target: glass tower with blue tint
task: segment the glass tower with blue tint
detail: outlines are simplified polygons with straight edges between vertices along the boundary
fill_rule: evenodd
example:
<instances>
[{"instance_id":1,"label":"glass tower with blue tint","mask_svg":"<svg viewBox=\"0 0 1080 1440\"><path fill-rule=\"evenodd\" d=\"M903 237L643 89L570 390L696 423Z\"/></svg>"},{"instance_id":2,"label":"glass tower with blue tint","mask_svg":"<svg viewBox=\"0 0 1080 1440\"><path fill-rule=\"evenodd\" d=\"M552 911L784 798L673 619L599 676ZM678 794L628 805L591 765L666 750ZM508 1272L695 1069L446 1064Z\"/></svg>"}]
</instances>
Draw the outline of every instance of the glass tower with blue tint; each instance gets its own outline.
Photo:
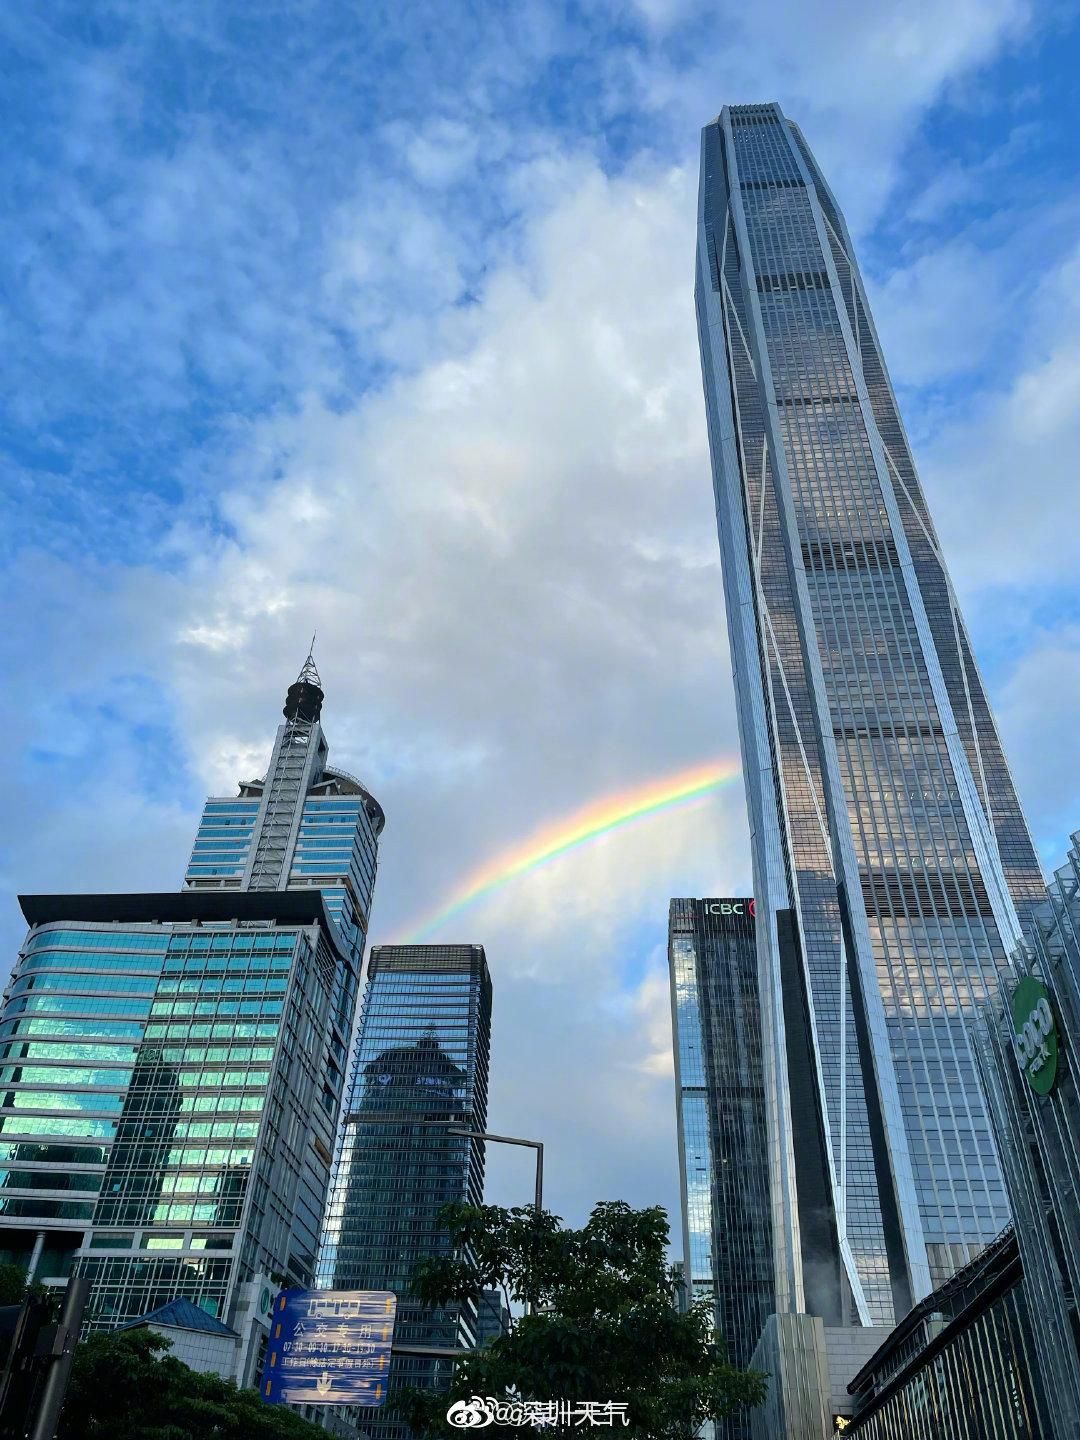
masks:
<instances>
[{"instance_id":1,"label":"glass tower with blue tint","mask_svg":"<svg viewBox=\"0 0 1080 1440\"><path fill-rule=\"evenodd\" d=\"M766 1318L774 1308L767 1135L753 899L737 897L720 899L673 899L669 917L669 955L682 1199L683 1267L692 1300L708 1300L732 1363L748 1366ZM748 1422L737 1418L711 1424L705 1434L739 1440L749 1435Z\"/></svg>"},{"instance_id":2,"label":"glass tower with blue tint","mask_svg":"<svg viewBox=\"0 0 1080 1440\"><path fill-rule=\"evenodd\" d=\"M328 747L320 722L324 691L311 656L290 688L266 777L241 782L237 797L212 797L206 802L185 878L185 889L319 889L347 947L360 962L364 949L376 869L378 840L385 820L380 806L356 777L328 765Z\"/></svg>"},{"instance_id":3,"label":"glass tower with blue tint","mask_svg":"<svg viewBox=\"0 0 1080 1440\"><path fill-rule=\"evenodd\" d=\"M23 897L29 931L0 1008L0 1246L42 1282L59 1282L75 1268L92 1279L87 1321L111 1329L182 1295L240 1331L252 1306L251 1289L279 1276L291 1284L311 1284L340 1115L382 812L358 781L328 767L319 717L323 693L311 661L290 691L267 778L243 784L236 801L208 800L185 889L171 894ZM255 1356L237 1378L247 1382L258 1362Z\"/></svg>"},{"instance_id":4,"label":"glass tower with blue tint","mask_svg":"<svg viewBox=\"0 0 1080 1440\"><path fill-rule=\"evenodd\" d=\"M405 945L375 947L371 953L348 1104L318 1266L319 1284L327 1288L392 1290L399 1296L395 1341L414 1346L473 1348L477 1342L477 1317L472 1306L422 1307L409 1293L416 1261L448 1249L449 1239L438 1223L439 1210L449 1202L483 1203L484 1142L450 1133L451 1126L480 1133L486 1126L492 990L484 949L476 945ZM389 1389L438 1387L449 1381L451 1360L398 1354L392 1361ZM363 1427L380 1440L405 1440L412 1433L389 1408L364 1414Z\"/></svg>"},{"instance_id":5,"label":"glass tower with blue tint","mask_svg":"<svg viewBox=\"0 0 1080 1440\"><path fill-rule=\"evenodd\" d=\"M1042 892L1039 868L897 408L849 234L832 193L797 127L773 104L729 106L703 131L696 287L702 365L743 759L752 829L778 1311L810 1311L832 1324L887 1324L991 1241L1009 1217L1006 1196L976 1075L968 1030Z\"/></svg>"}]
</instances>

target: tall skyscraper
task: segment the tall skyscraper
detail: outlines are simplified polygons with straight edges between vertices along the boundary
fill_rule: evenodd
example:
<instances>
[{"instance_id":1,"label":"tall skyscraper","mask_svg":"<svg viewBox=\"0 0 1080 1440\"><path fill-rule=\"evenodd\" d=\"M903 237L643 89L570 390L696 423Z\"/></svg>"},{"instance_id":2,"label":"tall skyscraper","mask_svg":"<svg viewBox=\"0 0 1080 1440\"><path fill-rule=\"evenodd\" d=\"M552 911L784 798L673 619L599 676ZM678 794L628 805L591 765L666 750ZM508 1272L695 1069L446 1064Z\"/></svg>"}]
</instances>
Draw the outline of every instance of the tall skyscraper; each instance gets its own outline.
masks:
<instances>
[{"instance_id":1,"label":"tall skyscraper","mask_svg":"<svg viewBox=\"0 0 1080 1440\"><path fill-rule=\"evenodd\" d=\"M320 1285L330 1288L393 1290L398 1296L395 1342L417 1346L473 1348L478 1336L475 1307L451 1305L435 1310L421 1307L409 1292L416 1262L447 1249L450 1241L438 1222L439 1209L451 1202L483 1203L484 1142L450 1133L453 1128L483 1133L486 1125L492 991L484 949L477 945L376 946L371 953L346 1117L340 1143L318 1269ZM449 1379L451 1360L398 1354L391 1363L390 1393L403 1386L436 1387ZM405 1440L411 1433L389 1406L363 1415L363 1426L377 1440Z\"/></svg>"},{"instance_id":2,"label":"tall skyscraper","mask_svg":"<svg viewBox=\"0 0 1080 1440\"><path fill-rule=\"evenodd\" d=\"M683 1267L692 1300L707 1299L713 1307L717 1329L734 1364L747 1366L774 1303L766 1119L753 902L752 898L672 899L669 917L669 958L682 1196ZM707 1432L736 1440L749 1435L748 1418L719 1422Z\"/></svg>"},{"instance_id":3,"label":"tall skyscraper","mask_svg":"<svg viewBox=\"0 0 1080 1440\"><path fill-rule=\"evenodd\" d=\"M765 1054L778 1311L812 1311L830 1323L888 1324L997 1235L1009 1212L966 1032L1042 890L1039 868L909 449L845 222L803 136L775 104L729 106L703 131L696 296L718 522L752 837Z\"/></svg>"},{"instance_id":4,"label":"tall skyscraper","mask_svg":"<svg viewBox=\"0 0 1080 1440\"><path fill-rule=\"evenodd\" d=\"M93 1280L87 1318L93 1326L113 1329L177 1297L186 1297L237 1330L238 1379L250 1381L257 1367L249 1321L259 1308L253 1294L280 1276L292 1284L311 1285L345 1079L382 811L358 781L329 767L319 719L323 693L311 660L288 695L267 779L242 783L237 800L208 800L184 891L170 894L23 897L29 931L0 1009L0 1224L0 1246L44 1281L60 1281L75 1267Z\"/></svg>"},{"instance_id":5,"label":"tall skyscraper","mask_svg":"<svg viewBox=\"0 0 1080 1440\"><path fill-rule=\"evenodd\" d=\"M382 809L357 778L328 764L329 748L320 722L324 691L311 654L294 684L289 688L268 771L264 778L241 781L237 797L211 797L206 802L185 878L185 888L267 890L318 888L345 944L360 964L365 943L376 872L378 841L385 820ZM355 993L342 1002L355 1006Z\"/></svg>"}]
</instances>

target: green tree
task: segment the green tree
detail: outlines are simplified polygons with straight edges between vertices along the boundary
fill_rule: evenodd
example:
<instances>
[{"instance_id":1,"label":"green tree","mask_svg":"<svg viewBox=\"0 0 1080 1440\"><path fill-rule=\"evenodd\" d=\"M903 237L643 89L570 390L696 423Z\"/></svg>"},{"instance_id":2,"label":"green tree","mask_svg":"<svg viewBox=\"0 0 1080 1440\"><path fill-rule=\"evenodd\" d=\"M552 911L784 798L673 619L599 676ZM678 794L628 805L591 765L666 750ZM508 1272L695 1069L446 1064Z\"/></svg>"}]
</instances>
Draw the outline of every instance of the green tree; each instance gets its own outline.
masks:
<instances>
[{"instance_id":1,"label":"green tree","mask_svg":"<svg viewBox=\"0 0 1080 1440\"><path fill-rule=\"evenodd\" d=\"M26 1273L22 1266L12 1263L1 1263L0 1268L0 1304L5 1306L21 1304L27 1292Z\"/></svg>"},{"instance_id":2,"label":"green tree","mask_svg":"<svg viewBox=\"0 0 1080 1440\"><path fill-rule=\"evenodd\" d=\"M413 1292L430 1306L479 1299L484 1289L501 1289L509 1299L530 1303L534 1312L517 1320L510 1331L458 1365L448 1394L404 1391L396 1403L420 1436L451 1436L463 1433L446 1421L449 1404L475 1396L543 1401L610 1401L626 1403L630 1426L615 1425L616 1433L656 1440L690 1440L705 1419L726 1417L764 1401L766 1377L728 1364L722 1341L713 1333L708 1303L699 1303L681 1314L676 1305L676 1275L666 1262L669 1231L666 1212L658 1206L636 1211L623 1202L598 1203L582 1230L564 1229L558 1217L529 1208L449 1206L442 1214L455 1253L431 1258L419 1266ZM585 1431L573 1425L539 1431L530 1424L485 1427L485 1434L535 1440L537 1433L580 1437Z\"/></svg>"},{"instance_id":3,"label":"green tree","mask_svg":"<svg viewBox=\"0 0 1080 1440\"><path fill-rule=\"evenodd\" d=\"M239 1390L233 1382L193 1371L167 1353L172 1342L146 1328L110 1334L93 1333L76 1347L72 1372L56 1440L327 1440L324 1431L284 1407L265 1404L255 1390Z\"/></svg>"}]
</instances>

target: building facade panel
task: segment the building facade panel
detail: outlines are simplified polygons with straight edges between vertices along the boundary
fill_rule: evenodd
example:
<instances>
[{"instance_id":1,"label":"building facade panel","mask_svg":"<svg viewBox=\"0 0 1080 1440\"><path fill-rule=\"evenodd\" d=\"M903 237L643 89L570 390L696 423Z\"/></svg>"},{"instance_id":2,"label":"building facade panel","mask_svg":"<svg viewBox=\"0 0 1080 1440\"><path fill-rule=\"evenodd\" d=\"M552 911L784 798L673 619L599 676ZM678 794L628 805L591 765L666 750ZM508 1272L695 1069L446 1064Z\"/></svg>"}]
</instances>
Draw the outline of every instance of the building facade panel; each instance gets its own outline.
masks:
<instances>
[{"instance_id":1,"label":"building facade panel","mask_svg":"<svg viewBox=\"0 0 1080 1440\"><path fill-rule=\"evenodd\" d=\"M58 1282L74 1269L93 1278L86 1319L92 1327L116 1328L177 1297L185 1298L226 1320L239 1285L278 1272L297 1284L311 1283L343 1084L331 1084L334 974L345 962L333 925L316 897L302 926L282 916L243 919L244 903L237 897L235 920L200 917L200 897L129 897L144 910L143 920L39 921L32 926L0 1012L0 1137L8 1167L0 1173L0 1226L6 1251L24 1260L35 1252L35 1278ZM128 897L94 897L97 913ZM77 911L79 897L60 897Z\"/></svg>"}]
</instances>

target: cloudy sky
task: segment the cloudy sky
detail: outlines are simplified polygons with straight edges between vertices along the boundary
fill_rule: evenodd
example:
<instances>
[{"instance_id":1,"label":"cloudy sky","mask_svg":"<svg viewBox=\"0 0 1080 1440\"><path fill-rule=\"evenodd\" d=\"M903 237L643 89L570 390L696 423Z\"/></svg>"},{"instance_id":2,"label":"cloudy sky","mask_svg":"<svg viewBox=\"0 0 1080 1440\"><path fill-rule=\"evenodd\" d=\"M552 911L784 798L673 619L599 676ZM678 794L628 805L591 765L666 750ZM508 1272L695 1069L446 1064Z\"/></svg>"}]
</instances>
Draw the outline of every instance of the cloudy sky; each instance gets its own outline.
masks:
<instances>
[{"instance_id":1,"label":"cloudy sky","mask_svg":"<svg viewBox=\"0 0 1080 1440\"><path fill-rule=\"evenodd\" d=\"M1 938L12 956L22 933L15 892L177 887L203 798L264 767L284 694L316 629L333 760L364 777L388 813L371 938L388 940L440 905L472 870L589 801L737 751L692 303L697 134L723 103L776 99L799 121L839 195L858 243L884 344L1041 853L1050 867L1080 819L1080 200L1075 183L1080 45L1075 7L1013 0L908 0L892 7L855 0L631 0L389 3L51 0L4 9L3 242L3 661L8 721L2 761ZM570 853L459 915L441 937L485 943L496 983L491 1126L547 1141L550 1204L574 1220L598 1197L675 1204L677 1181L664 937L670 895L742 892L750 873L739 785ZM492 1156L490 1197L510 1204L530 1198L527 1157Z\"/></svg>"}]
</instances>

